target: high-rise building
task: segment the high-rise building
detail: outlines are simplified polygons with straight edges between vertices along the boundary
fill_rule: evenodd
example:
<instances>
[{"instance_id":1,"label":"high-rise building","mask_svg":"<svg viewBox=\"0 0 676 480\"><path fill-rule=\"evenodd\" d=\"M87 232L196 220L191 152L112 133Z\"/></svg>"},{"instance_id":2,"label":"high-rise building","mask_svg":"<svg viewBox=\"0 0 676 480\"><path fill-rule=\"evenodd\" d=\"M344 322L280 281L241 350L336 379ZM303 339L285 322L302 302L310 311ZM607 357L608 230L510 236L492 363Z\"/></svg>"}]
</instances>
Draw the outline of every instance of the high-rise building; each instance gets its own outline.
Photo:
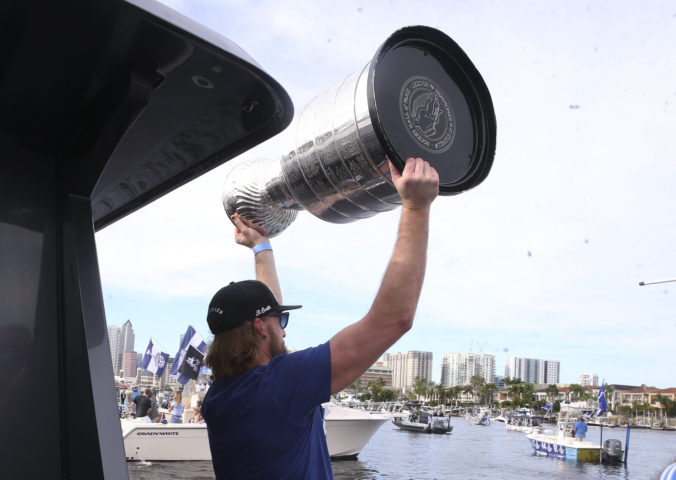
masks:
<instances>
[{"instance_id":1,"label":"high-rise building","mask_svg":"<svg viewBox=\"0 0 676 480\"><path fill-rule=\"evenodd\" d=\"M134 343L135 337L132 325L130 320L128 320L122 325L119 338L119 351L118 355L120 367L122 369L124 369L123 360L123 354L128 351L133 352L134 350ZM125 376L129 376L131 372L124 371ZM136 373L134 369L133 375L135 376Z\"/></svg>"},{"instance_id":2,"label":"high-rise building","mask_svg":"<svg viewBox=\"0 0 676 480\"><path fill-rule=\"evenodd\" d=\"M432 364L433 356L432 352L414 351L408 351L397 353L386 353L383 357L383 362L384 366L392 370L392 388L401 390L403 394L413 389L415 385L415 378L419 377L429 382L432 377Z\"/></svg>"},{"instance_id":3,"label":"high-rise building","mask_svg":"<svg viewBox=\"0 0 676 480\"><path fill-rule=\"evenodd\" d=\"M118 375L121 367L120 335L121 329L119 326L111 325L107 327L108 337L109 341L111 357L112 361L112 366L114 375Z\"/></svg>"},{"instance_id":4,"label":"high-rise building","mask_svg":"<svg viewBox=\"0 0 676 480\"><path fill-rule=\"evenodd\" d=\"M546 384L559 383L560 369L560 362L553 360L545 360L515 357L511 357L506 359L505 374L506 377L517 378L524 382L538 384Z\"/></svg>"},{"instance_id":5,"label":"high-rise building","mask_svg":"<svg viewBox=\"0 0 676 480\"><path fill-rule=\"evenodd\" d=\"M441 384L446 386L469 385L473 376L478 376L483 378L486 383L495 383L495 357L492 355L467 353L469 354L453 353L446 353L442 355L441 376Z\"/></svg>"},{"instance_id":6,"label":"high-rise building","mask_svg":"<svg viewBox=\"0 0 676 480\"><path fill-rule=\"evenodd\" d=\"M598 375L595 373L583 373L579 375L579 379L578 381L579 385L584 386L597 386L599 385L598 380Z\"/></svg>"},{"instance_id":7,"label":"high-rise building","mask_svg":"<svg viewBox=\"0 0 676 480\"><path fill-rule=\"evenodd\" d=\"M138 365L137 360L137 353L133 351L126 351L122 353L122 369L124 378L132 378L136 377Z\"/></svg>"}]
</instances>

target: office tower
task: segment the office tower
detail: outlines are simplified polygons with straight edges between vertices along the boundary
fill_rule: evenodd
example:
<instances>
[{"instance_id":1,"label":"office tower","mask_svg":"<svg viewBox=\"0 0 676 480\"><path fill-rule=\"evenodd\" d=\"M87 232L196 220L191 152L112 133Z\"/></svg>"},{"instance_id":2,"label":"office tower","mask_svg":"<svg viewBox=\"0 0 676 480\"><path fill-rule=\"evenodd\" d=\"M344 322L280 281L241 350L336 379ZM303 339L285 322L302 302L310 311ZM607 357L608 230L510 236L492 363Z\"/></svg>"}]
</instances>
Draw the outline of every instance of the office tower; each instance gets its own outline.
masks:
<instances>
[{"instance_id":1,"label":"office tower","mask_svg":"<svg viewBox=\"0 0 676 480\"><path fill-rule=\"evenodd\" d=\"M121 329L119 326L111 325L107 327L107 332L109 341L111 357L112 361L112 366L114 375L118 375L121 367L121 362L120 337Z\"/></svg>"},{"instance_id":2,"label":"office tower","mask_svg":"<svg viewBox=\"0 0 676 480\"><path fill-rule=\"evenodd\" d=\"M123 362L123 356L124 352L129 351L134 351L134 343L135 337L132 325L128 319L121 328L119 343L119 351L118 356L121 367L119 368L124 369ZM130 374L126 371L124 371L126 377ZM133 374L135 376L135 370Z\"/></svg>"}]
</instances>

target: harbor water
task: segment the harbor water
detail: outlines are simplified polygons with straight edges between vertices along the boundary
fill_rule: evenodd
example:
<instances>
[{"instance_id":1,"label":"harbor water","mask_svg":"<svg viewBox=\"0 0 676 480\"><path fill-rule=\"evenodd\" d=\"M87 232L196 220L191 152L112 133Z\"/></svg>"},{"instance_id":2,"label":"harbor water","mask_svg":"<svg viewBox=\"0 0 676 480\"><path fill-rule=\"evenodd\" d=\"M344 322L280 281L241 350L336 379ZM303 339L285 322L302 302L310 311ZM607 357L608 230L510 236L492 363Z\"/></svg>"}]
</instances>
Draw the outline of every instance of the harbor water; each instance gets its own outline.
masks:
<instances>
[{"instance_id":1,"label":"harbor water","mask_svg":"<svg viewBox=\"0 0 676 480\"><path fill-rule=\"evenodd\" d=\"M676 432L636 429L631 430L627 465L616 466L592 464L535 455L525 434L506 430L504 423L494 422L488 427L470 425L464 418L454 417L452 423L454 427L451 434L435 435L402 431L390 423L384 424L372 438L356 460L340 460L332 462L335 480L348 480L410 479L419 480L448 479L500 479L504 480L541 479L611 479L658 480L661 472L670 464L676 462ZM215 479L211 462L152 462L148 465L131 461L128 465L130 479L137 480L183 479ZM616 438L625 446L626 428L603 428L603 439ZM589 427L587 440L598 443L600 439L600 427ZM546 425L547 429L554 429L556 425Z\"/></svg>"}]
</instances>

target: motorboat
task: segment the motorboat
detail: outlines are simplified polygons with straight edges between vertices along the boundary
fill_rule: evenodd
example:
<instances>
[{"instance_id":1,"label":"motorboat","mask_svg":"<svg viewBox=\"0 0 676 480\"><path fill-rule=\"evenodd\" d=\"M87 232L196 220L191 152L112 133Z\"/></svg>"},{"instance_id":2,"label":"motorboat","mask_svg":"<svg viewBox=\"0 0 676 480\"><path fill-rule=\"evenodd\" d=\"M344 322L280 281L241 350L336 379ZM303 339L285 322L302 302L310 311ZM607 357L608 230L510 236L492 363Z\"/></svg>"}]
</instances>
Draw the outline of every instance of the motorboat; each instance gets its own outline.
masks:
<instances>
[{"instance_id":1,"label":"motorboat","mask_svg":"<svg viewBox=\"0 0 676 480\"><path fill-rule=\"evenodd\" d=\"M490 410L486 409L482 409L482 410L475 414L470 413L467 417L469 423L473 425L486 426L490 426L491 422L490 417Z\"/></svg>"},{"instance_id":2,"label":"motorboat","mask_svg":"<svg viewBox=\"0 0 676 480\"><path fill-rule=\"evenodd\" d=\"M575 438L574 420L559 420L556 432L544 433L534 433L526 435L530 442L536 454L546 456L551 456L580 461L599 462L602 449L600 445L587 441L580 441ZM607 454L604 454L604 458L608 458L615 461L621 457L621 442L618 440L608 440L606 446Z\"/></svg>"},{"instance_id":3,"label":"motorboat","mask_svg":"<svg viewBox=\"0 0 676 480\"><path fill-rule=\"evenodd\" d=\"M507 419L505 423L507 431L515 431L529 434L532 433L542 433L542 425L544 421L543 417L527 414L516 414L514 415L508 415Z\"/></svg>"},{"instance_id":4,"label":"motorboat","mask_svg":"<svg viewBox=\"0 0 676 480\"><path fill-rule=\"evenodd\" d=\"M403 430L424 433L435 433L442 434L451 432L453 428L450 421L450 416L436 416L429 412L422 411L420 412L413 412L405 416L395 416L392 420L395 426Z\"/></svg>"},{"instance_id":5,"label":"motorboat","mask_svg":"<svg viewBox=\"0 0 676 480\"><path fill-rule=\"evenodd\" d=\"M211 460L206 424L202 423L150 423L139 420L121 418L121 424L125 453L127 461ZM325 408L325 422L328 448L331 458L356 458L377 430L391 418L391 414L375 414L334 404L326 403Z\"/></svg>"}]
</instances>

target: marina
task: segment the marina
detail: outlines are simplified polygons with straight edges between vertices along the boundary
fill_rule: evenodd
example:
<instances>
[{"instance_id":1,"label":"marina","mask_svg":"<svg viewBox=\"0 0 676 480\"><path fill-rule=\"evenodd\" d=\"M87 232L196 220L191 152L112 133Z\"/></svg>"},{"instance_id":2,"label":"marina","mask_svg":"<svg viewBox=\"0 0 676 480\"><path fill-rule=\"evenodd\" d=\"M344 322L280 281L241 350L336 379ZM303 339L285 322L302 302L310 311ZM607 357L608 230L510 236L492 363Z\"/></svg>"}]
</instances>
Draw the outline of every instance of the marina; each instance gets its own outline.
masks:
<instances>
[{"instance_id":1,"label":"marina","mask_svg":"<svg viewBox=\"0 0 676 480\"><path fill-rule=\"evenodd\" d=\"M676 436L674 432L639 429L631 431L630 451L627 465L603 465L535 455L526 434L508 431L499 422L490 428L476 428L460 418L453 418L453 433L444 435L426 435L401 430L386 422L374 435L355 460L337 460L332 462L335 480L366 479L370 480L405 479L425 480L458 478L465 479L504 479L508 480L527 479L579 480L596 479L658 479L662 471L670 464L676 461ZM184 479L215 479L210 462L177 462L128 462L130 478L136 480ZM598 445L600 440L600 427L589 427L587 441ZM624 429L613 429L612 433L604 427L603 438L619 438L624 442Z\"/></svg>"}]
</instances>

